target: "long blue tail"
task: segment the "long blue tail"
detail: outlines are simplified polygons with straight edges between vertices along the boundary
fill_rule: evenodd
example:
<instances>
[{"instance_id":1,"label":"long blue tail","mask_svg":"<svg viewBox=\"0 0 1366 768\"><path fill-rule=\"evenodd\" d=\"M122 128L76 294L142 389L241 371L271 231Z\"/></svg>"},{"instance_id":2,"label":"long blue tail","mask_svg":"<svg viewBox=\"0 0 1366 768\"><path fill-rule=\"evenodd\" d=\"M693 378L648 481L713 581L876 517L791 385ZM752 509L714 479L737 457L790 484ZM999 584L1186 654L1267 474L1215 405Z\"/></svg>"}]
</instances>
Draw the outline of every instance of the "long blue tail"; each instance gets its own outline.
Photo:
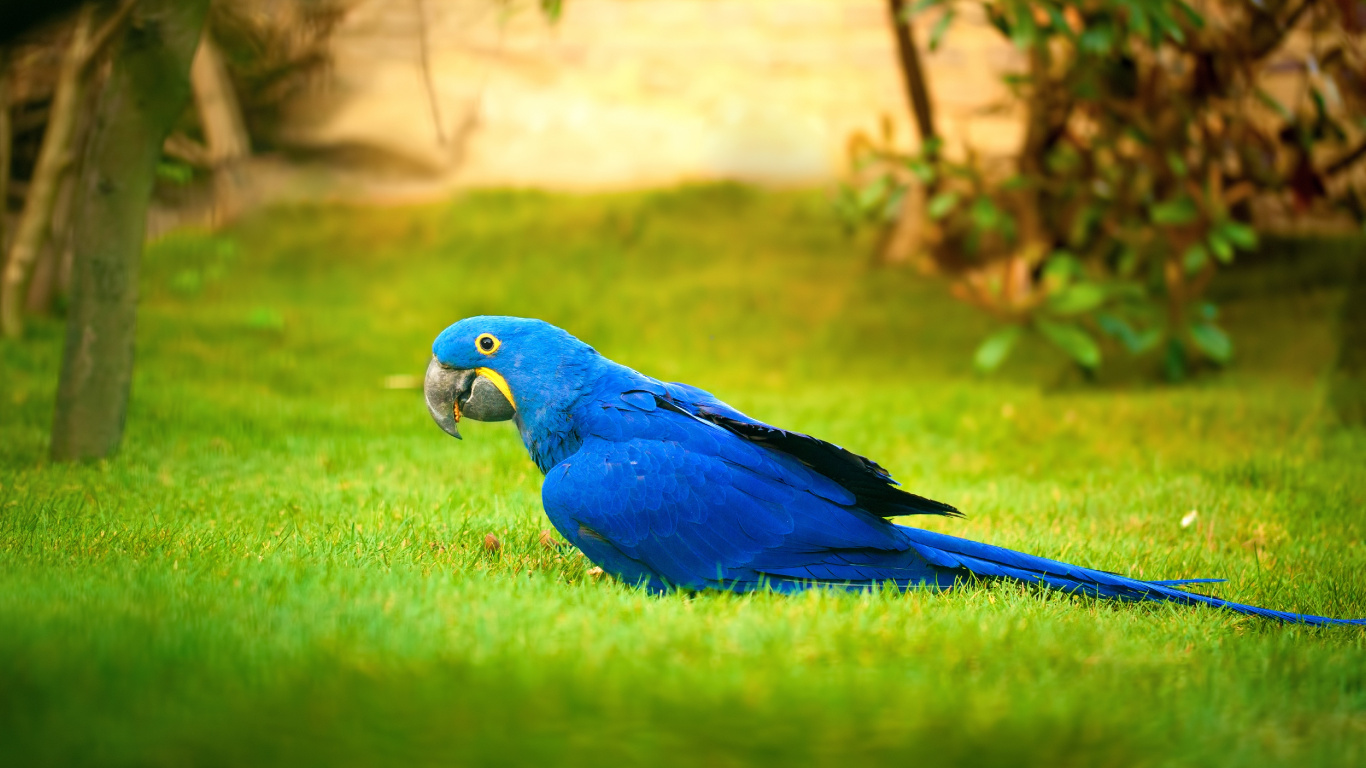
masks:
<instances>
[{"instance_id":1,"label":"long blue tail","mask_svg":"<svg viewBox=\"0 0 1366 768\"><path fill-rule=\"evenodd\" d=\"M1175 585L1221 581L1216 579L1197 579L1170 581L1144 581L1026 554L1003 548L915 528L901 527L911 540L916 551L935 567L969 571L978 577L1015 579L1023 582L1039 584L1062 590L1108 598L1147 601L1166 601L1191 605L1200 604L1292 623L1315 625L1366 625L1366 619L1339 619L1260 608L1174 589Z\"/></svg>"}]
</instances>

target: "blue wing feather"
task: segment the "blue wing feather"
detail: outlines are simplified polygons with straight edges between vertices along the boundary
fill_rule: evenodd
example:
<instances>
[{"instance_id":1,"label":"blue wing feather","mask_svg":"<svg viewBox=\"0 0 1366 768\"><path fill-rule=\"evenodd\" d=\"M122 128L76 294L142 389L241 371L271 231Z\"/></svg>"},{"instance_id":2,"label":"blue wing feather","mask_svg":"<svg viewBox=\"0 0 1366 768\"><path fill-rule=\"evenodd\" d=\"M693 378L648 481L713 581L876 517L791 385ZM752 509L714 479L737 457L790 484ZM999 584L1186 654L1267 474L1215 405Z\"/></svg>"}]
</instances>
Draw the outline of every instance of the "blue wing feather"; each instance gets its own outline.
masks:
<instances>
[{"instance_id":1,"label":"blue wing feather","mask_svg":"<svg viewBox=\"0 0 1366 768\"><path fill-rule=\"evenodd\" d=\"M595 414L581 449L548 474L542 492L547 513L559 531L577 545L584 537L579 528L593 532L587 546L610 545L626 560L647 566L654 580L694 588L734 584L753 587L782 575L761 571L753 565L795 554L813 565L840 549L908 551L909 544L896 528L856 507L839 505L809 490L810 478L735 437L726 435L719 441L713 431L719 428L664 409L646 412L608 407ZM718 442L731 445L714 451Z\"/></svg>"},{"instance_id":2,"label":"blue wing feather","mask_svg":"<svg viewBox=\"0 0 1366 768\"><path fill-rule=\"evenodd\" d=\"M780 429L751 418L696 387L676 383L662 385L662 395L652 388L657 404L714 424L750 443L760 445L790 460L788 468L794 478L805 478L809 488L837 504L857 506L881 517L923 514L962 516L958 510L950 505L901 490L887 471L875 462L831 443L803 434Z\"/></svg>"}]
</instances>

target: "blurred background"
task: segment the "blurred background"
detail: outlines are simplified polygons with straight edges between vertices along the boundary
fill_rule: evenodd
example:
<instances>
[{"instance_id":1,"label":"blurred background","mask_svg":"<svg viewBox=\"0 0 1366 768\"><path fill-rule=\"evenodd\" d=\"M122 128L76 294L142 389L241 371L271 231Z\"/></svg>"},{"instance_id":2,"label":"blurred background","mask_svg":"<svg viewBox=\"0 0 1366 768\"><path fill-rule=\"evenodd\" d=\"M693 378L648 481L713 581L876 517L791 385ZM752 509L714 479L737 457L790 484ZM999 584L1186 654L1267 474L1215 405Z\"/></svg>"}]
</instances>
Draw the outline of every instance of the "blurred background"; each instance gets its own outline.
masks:
<instances>
[{"instance_id":1,"label":"blurred background","mask_svg":"<svg viewBox=\"0 0 1366 768\"><path fill-rule=\"evenodd\" d=\"M1173 384L1232 364L1238 344L1221 316L1218 293L1241 263L1269 261L1347 289L1330 401L1348 421L1361 419L1361 253L1366 201L1366 5L1357 0L1051 1L918 1L606 0L266 0L160 3L8 4L0 96L0 183L5 261L0 306L5 337L18 340L29 317L67 318L68 333L52 455L106 455L119 441L131 372L141 246L181 227L221 230L269 206L323 204L392 206L446 200L475 189L532 189L579 196L722 182L821 195L814 220L847 238L835 251L866 253L864 269L915 272L979 313L986 326L961 356L987 375L1006 363L1023 339L1039 340L1063 354L1087 381L1124 365ZM59 433L79 411L109 424L101 444L67 448ZM112 370L114 385L91 384L93 370ZM91 349L81 374L69 355Z\"/></svg>"},{"instance_id":2,"label":"blurred background","mask_svg":"<svg viewBox=\"0 0 1366 768\"><path fill-rule=\"evenodd\" d=\"M325 201L387 205L448 199L462 189L514 187L577 193L650 189L717 181L823 191L842 231L867 237L868 264L940 275L951 294L993 318L994 329L966 353L983 372L1000 367L1023 335L1045 339L1093 376L1112 347L1119 355L1150 356L1169 382L1230 363L1235 347L1209 294L1219 272L1258 253L1304 251L1298 241L1333 239L1350 251L1366 220L1366 6L1356 0L1155 2L962 3L955 0L812 2L649 0L249 0L182 4L195 41L188 70L147 88L165 103L166 119L137 127L154 146L135 173L151 177L148 210L122 210L122 221L146 218L145 238L184 226L221 227L262 206ZM60 314L69 306L86 190L98 174L102 99L131 30L162 12L130 1L38 7L7 3L0 187L5 204L3 310L6 336L21 334L25 316Z\"/></svg>"}]
</instances>

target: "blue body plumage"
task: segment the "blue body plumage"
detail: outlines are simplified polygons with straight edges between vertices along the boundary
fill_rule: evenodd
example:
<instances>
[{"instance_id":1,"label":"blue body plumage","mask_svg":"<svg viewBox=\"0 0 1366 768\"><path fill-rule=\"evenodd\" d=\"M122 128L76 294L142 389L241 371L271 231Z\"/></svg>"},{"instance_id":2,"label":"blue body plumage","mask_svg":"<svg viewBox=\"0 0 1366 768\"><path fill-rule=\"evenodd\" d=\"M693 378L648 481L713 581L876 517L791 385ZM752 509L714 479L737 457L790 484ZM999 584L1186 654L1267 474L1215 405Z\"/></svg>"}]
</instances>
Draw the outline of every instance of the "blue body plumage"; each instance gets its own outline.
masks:
<instances>
[{"instance_id":1,"label":"blue body plumage","mask_svg":"<svg viewBox=\"0 0 1366 768\"><path fill-rule=\"evenodd\" d=\"M799 590L821 585L856 589L879 585L946 588L969 578L1005 578L1107 598L1202 604L1283 621L1315 624L1366 623L1278 611L1224 601L1174 587L1208 580L1144 581L889 522L886 518L914 514L959 515L954 507L904 492L878 464L819 439L759 423L693 386L658 381L609 360L563 330L537 320L503 317L470 317L449 327L436 338L426 389L433 416L453 435L461 415L511 414L530 455L545 476L542 493L545 511L558 532L606 571L627 582L644 584L653 589Z\"/></svg>"}]
</instances>

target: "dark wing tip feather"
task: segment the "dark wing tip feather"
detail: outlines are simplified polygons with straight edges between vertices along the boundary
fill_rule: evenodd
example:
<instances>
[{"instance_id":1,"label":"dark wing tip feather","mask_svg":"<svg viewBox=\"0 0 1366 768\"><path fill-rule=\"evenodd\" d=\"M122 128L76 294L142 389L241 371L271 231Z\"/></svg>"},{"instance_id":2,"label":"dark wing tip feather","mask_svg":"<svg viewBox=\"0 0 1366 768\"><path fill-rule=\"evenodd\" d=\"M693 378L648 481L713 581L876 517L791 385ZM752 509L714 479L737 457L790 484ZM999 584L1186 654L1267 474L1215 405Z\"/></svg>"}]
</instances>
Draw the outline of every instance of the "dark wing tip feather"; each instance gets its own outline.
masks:
<instances>
[{"instance_id":1,"label":"dark wing tip feather","mask_svg":"<svg viewBox=\"0 0 1366 768\"><path fill-rule=\"evenodd\" d=\"M789 455L853 493L860 508L883 518L907 515L926 514L963 517L963 513L951 505L901 490L888 471L872 460L825 441L800 433L791 432L763 424L740 421L720 414L710 413L703 409L698 416L712 422L749 441Z\"/></svg>"}]
</instances>

